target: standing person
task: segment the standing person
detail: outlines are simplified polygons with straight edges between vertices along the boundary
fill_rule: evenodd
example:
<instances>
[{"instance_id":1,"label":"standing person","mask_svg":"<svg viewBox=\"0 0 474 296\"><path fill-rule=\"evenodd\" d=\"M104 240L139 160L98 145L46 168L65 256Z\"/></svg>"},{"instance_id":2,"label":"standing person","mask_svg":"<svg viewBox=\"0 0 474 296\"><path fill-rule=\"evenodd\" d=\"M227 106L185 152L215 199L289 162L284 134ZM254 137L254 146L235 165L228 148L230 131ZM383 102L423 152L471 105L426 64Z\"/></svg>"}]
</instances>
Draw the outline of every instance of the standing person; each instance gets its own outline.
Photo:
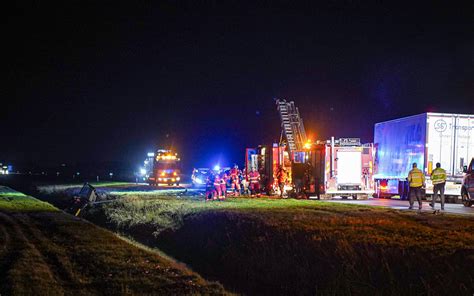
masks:
<instances>
[{"instance_id":1,"label":"standing person","mask_svg":"<svg viewBox=\"0 0 474 296\"><path fill-rule=\"evenodd\" d=\"M224 170L221 174L220 179L220 187L221 189L222 199L224 199L226 198L227 190L227 182L228 178L226 173Z\"/></svg>"},{"instance_id":2,"label":"standing person","mask_svg":"<svg viewBox=\"0 0 474 296\"><path fill-rule=\"evenodd\" d=\"M222 197L221 184L221 179L218 173L216 173L214 177L214 186L216 194L214 195L219 199L223 198ZM214 199L216 199L215 197Z\"/></svg>"},{"instance_id":3,"label":"standing person","mask_svg":"<svg viewBox=\"0 0 474 296\"><path fill-rule=\"evenodd\" d=\"M280 191L280 197L283 198L285 182L286 182L287 173L283 166L281 165L280 165L276 174L278 186Z\"/></svg>"},{"instance_id":4,"label":"standing person","mask_svg":"<svg viewBox=\"0 0 474 296\"><path fill-rule=\"evenodd\" d=\"M413 208L414 200L415 196L418 202L419 208L420 211L422 208L422 189L425 185L425 178L423 172L419 169L417 167L417 163L413 163L412 167L414 167L410 171L407 179L408 179L410 189L409 192L409 209Z\"/></svg>"},{"instance_id":5,"label":"standing person","mask_svg":"<svg viewBox=\"0 0 474 296\"><path fill-rule=\"evenodd\" d=\"M249 184L247 171L245 168L244 170L241 177L242 181L241 180L243 192L244 195L249 195Z\"/></svg>"},{"instance_id":6,"label":"standing person","mask_svg":"<svg viewBox=\"0 0 474 296\"><path fill-rule=\"evenodd\" d=\"M446 172L445 170L441 168L441 164L440 163L436 163L436 168L432 171L431 178L433 186L434 186L433 191L433 197L431 202L431 206L433 210L435 209L435 205L438 194L438 192L440 193L441 209L442 210L444 210L444 205L445 199L444 195L446 179Z\"/></svg>"},{"instance_id":7,"label":"standing person","mask_svg":"<svg viewBox=\"0 0 474 296\"><path fill-rule=\"evenodd\" d=\"M240 187L240 172L237 165L234 165L230 172L231 183L231 187L232 193L234 196L239 196L241 188Z\"/></svg>"},{"instance_id":8,"label":"standing person","mask_svg":"<svg viewBox=\"0 0 474 296\"><path fill-rule=\"evenodd\" d=\"M206 179L206 200L216 199L216 193L214 185L214 177L211 173Z\"/></svg>"},{"instance_id":9,"label":"standing person","mask_svg":"<svg viewBox=\"0 0 474 296\"><path fill-rule=\"evenodd\" d=\"M251 196L253 196L257 195L258 198L260 195L260 176L259 172L254 169L253 168L249 174Z\"/></svg>"}]
</instances>

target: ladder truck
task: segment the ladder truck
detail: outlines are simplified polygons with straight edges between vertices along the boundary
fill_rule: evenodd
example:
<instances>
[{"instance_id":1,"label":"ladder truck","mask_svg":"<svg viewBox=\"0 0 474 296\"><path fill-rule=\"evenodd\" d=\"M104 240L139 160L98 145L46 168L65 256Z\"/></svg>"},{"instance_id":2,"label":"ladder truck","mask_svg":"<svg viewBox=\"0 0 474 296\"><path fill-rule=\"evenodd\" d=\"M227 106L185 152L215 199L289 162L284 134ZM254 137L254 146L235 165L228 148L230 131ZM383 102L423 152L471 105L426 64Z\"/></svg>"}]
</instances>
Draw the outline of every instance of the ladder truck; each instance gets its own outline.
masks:
<instances>
[{"instance_id":1,"label":"ladder truck","mask_svg":"<svg viewBox=\"0 0 474 296\"><path fill-rule=\"evenodd\" d=\"M293 101L288 101L279 98L276 103L281 123L281 129L280 142L272 145L262 145L256 148L246 149L246 167L248 172L252 169L258 169L264 180L263 185L267 192L277 192L276 175L277 170L281 165L288 173L288 182L291 186L290 191L296 195L309 197L324 198L339 196L343 198L351 197L354 199L371 196L374 192L373 173L373 159L374 155L373 144L361 144L359 138L345 138L322 141L312 141L307 138L303 122L298 109Z\"/></svg>"}]
</instances>

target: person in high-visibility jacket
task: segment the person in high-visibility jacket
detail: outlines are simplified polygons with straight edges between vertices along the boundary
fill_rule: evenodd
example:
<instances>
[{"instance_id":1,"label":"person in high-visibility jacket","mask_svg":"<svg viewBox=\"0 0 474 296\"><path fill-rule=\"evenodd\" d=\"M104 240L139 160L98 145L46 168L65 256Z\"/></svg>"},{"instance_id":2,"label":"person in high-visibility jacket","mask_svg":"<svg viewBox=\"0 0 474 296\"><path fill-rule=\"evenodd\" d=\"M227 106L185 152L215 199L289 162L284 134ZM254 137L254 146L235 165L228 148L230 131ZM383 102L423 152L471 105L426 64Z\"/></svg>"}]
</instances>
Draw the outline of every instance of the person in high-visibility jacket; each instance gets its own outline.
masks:
<instances>
[{"instance_id":1,"label":"person in high-visibility jacket","mask_svg":"<svg viewBox=\"0 0 474 296\"><path fill-rule=\"evenodd\" d=\"M280 165L276 174L278 186L280 191L280 197L283 198L285 182L286 182L287 173L283 166L281 165Z\"/></svg>"},{"instance_id":2,"label":"person in high-visibility jacket","mask_svg":"<svg viewBox=\"0 0 474 296\"><path fill-rule=\"evenodd\" d=\"M415 196L417 200L419 205L419 210L423 209L422 208L422 189L425 185L425 178L423 172L419 169L417 167L417 163L413 163L412 167L414 167L410 171L408 175L408 180L410 189L409 194L409 209L413 208L414 200Z\"/></svg>"},{"instance_id":3,"label":"person in high-visibility jacket","mask_svg":"<svg viewBox=\"0 0 474 296\"><path fill-rule=\"evenodd\" d=\"M227 194L227 180L228 178L226 172L223 171L221 174L220 179L221 196L221 199L225 199L225 198Z\"/></svg>"},{"instance_id":4,"label":"person in high-visibility jacket","mask_svg":"<svg viewBox=\"0 0 474 296\"><path fill-rule=\"evenodd\" d=\"M445 187L446 179L446 172L445 170L441 168L441 164L440 163L436 163L436 168L432 171L431 176L432 183L434 187L433 190L433 197L431 202L431 206L434 210L435 209L435 205L438 195L439 192L440 194L441 206L441 210L444 210L445 197L444 196Z\"/></svg>"},{"instance_id":5,"label":"person in high-visibility jacket","mask_svg":"<svg viewBox=\"0 0 474 296\"><path fill-rule=\"evenodd\" d=\"M220 199L222 199L221 183L221 179L218 173L216 173L214 177L214 186L217 198Z\"/></svg>"},{"instance_id":6,"label":"person in high-visibility jacket","mask_svg":"<svg viewBox=\"0 0 474 296\"><path fill-rule=\"evenodd\" d=\"M231 188L233 195L236 196L240 195L241 188L240 185L240 173L239 169L237 165L233 165L235 166L230 170Z\"/></svg>"},{"instance_id":7,"label":"person in high-visibility jacket","mask_svg":"<svg viewBox=\"0 0 474 296\"><path fill-rule=\"evenodd\" d=\"M254 169L253 168L249 174L249 178L250 186L251 196L253 196L256 194L258 198L260 195L260 176L259 172Z\"/></svg>"}]
</instances>

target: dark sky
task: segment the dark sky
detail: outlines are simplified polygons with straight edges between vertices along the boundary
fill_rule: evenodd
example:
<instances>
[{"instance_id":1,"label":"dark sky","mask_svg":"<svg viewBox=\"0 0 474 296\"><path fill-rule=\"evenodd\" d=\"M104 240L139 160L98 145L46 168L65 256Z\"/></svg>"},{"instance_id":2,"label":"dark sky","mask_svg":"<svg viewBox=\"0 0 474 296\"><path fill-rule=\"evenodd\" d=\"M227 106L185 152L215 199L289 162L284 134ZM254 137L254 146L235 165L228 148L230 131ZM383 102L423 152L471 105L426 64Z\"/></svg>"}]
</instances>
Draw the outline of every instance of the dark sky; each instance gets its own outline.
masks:
<instances>
[{"instance_id":1,"label":"dark sky","mask_svg":"<svg viewBox=\"0 0 474 296\"><path fill-rule=\"evenodd\" d=\"M396 6L354 1L331 1L321 6L295 6L277 1L263 1L258 5L245 5L239 0L221 5L219 1L190 2L170 1L128 1L127 5L114 1L65 1L61 4L44 4L48 0L22 3L3 11L9 15L4 21L2 68L7 77L3 80L0 125L0 158L11 162L34 161L45 163L112 160L140 163L148 150L172 144L181 154L187 166L208 165L218 160L230 164L243 161L244 148L277 140L281 132L273 98L293 99L299 107L311 138L325 139L333 135L337 137L359 137L366 141L373 141L373 123L428 111L474 114L474 7L460 3L437 7L430 2Z\"/></svg>"}]
</instances>

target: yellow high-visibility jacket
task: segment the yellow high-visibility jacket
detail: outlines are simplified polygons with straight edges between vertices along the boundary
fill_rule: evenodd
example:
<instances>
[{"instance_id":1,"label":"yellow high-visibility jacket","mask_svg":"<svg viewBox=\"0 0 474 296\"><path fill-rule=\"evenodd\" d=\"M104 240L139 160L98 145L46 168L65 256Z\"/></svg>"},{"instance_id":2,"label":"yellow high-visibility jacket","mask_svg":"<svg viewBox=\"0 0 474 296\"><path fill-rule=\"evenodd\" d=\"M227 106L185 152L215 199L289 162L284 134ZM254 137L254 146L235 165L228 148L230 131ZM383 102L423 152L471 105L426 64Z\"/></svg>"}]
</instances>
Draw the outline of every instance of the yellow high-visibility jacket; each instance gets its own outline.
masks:
<instances>
[{"instance_id":1,"label":"yellow high-visibility jacket","mask_svg":"<svg viewBox=\"0 0 474 296\"><path fill-rule=\"evenodd\" d=\"M423 186L425 182L425 178L423 173L420 169L416 168L413 168L409 173L408 178L410 188L411 187L419 187Z\"/></svg>"},{"instance_id":2,"label":"yellow high-visibility jacket","mask_svg":"<svg viewBox=\"0 0 474 296\"><path fill-rule=\"evenodd\" d=\"M431 176L432 184L434 185L444 183L446 182L446 178L447 178L445 169L440 168L435 168L432 172Z\"/></svg>"}]
</instances>

